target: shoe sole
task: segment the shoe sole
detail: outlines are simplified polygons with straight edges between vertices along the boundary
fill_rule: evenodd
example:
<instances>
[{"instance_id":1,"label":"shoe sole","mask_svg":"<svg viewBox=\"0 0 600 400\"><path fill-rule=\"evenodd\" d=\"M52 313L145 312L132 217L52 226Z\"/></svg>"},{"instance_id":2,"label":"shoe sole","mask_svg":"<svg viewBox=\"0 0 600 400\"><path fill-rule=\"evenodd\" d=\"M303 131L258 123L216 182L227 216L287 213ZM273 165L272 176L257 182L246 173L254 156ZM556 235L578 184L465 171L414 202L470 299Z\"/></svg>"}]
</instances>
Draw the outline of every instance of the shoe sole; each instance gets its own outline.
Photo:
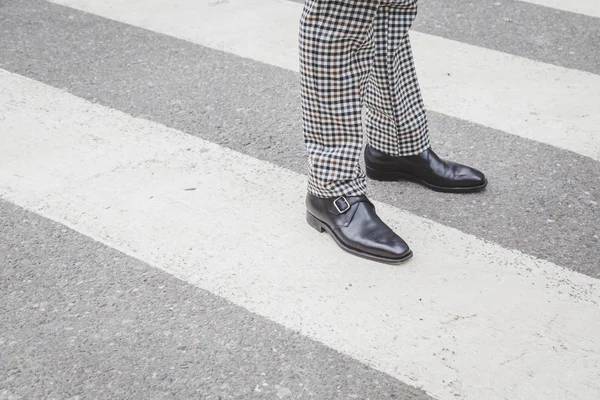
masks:
<instances>
[{"instance_id":1,"label":"shoe sole","mask_svg":"<svg viewBox=\"0 0 600 400\"><path fill-rule=\"evenodd\" d=\"M482 185L470 187L444 187L435 185L427 182L413 175L405 173L397 172L380 171L367 167L366 169L366 173L369 178L379 181L393 181L406 180L418 183L433 190L438 192L455 193L469 193L481 191L486 187L488 183L487 178Z\"/></svg>"},{"instance_id":2,"label":"shoe sole","mask_svg":"<svg viewBox=\"0 0 600 400\"><path fill-rule=\"evenodd\" d=\"M320 233L326 231L343 250L349 253L363 258L388 264L400 264L410 259L413 255L411 250L402 257L397 259L383 257L370 254L353 248L348 246L344 243L335 235L330 227L307 211L306 218L308 224Z\"/></svg>"}]
</instances>

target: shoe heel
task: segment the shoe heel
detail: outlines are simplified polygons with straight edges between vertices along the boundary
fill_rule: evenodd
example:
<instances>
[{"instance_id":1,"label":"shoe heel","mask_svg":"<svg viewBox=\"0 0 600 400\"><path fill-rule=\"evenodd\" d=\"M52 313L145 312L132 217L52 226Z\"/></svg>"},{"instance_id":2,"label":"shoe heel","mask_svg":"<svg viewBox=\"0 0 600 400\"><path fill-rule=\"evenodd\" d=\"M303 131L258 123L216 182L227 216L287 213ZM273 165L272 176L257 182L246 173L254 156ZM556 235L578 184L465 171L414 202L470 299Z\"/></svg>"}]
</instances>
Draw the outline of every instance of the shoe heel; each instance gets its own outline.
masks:
<instances>
[{"instance_id":1,"label":"shoe heel","mask_svg":"<svg viewBox=\"0 0 600 400\"><path fill-rule=\"evenodd\" d=\"M324 231L323 225L320 221L307 211L306 216L307 223L316 230L321 233Z\"/></svg>"},{"instance_id":2,"label":"shoe heel","mask_svg":"<svg viewBox=\"0 0 600 400\"><path fill-rule=\"evenodd\" d=\"M400 179L401 178L398 174L398 173L393 172L381 171L376 170L369 167L366 167L366 175L371 179L381 181L396 181Z\"/></svg>"}]
</instances>

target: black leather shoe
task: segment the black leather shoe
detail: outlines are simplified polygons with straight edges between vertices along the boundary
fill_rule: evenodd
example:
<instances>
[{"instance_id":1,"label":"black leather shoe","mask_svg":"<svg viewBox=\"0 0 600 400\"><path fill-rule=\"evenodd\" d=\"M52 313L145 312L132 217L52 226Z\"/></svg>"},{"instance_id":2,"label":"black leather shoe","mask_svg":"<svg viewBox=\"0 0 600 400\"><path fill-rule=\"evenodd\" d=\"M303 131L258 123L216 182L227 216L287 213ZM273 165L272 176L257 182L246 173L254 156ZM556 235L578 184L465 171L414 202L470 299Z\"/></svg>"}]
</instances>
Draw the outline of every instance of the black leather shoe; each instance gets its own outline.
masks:
<instances>
[{"instance_id":1,"label":"black leather shoe","mask_svg":"<svg viewBox=\"0 0 600 400\"><path fill-rule=\"evenodd\" d=\"M365 195L361 196L332 198L319 198L309 193L306 198L307 214L307 223L320 232L327 231L341 248L352 254L372 260L393 264L405 261L412 257L412 253L407 244L384 223L380 219L375 212L375 208Z\"/></svg>"},{"instance_id":2,"label":"black leather shoe","mask_svg":"<svg viewBox=\"0 0 600 400\"><path fill-rule=\"evenodd\" d=\"M479 191L485 188L488 182L483 173L473 168L456 163L442 160L430 149L413 156L398 157L387 155L367 145L365 152L366 173L369 178L382 181L396 181L402 179L407 179L424 185L434 190L444 192L472 192Z\"/></svg>"}]
</instances>

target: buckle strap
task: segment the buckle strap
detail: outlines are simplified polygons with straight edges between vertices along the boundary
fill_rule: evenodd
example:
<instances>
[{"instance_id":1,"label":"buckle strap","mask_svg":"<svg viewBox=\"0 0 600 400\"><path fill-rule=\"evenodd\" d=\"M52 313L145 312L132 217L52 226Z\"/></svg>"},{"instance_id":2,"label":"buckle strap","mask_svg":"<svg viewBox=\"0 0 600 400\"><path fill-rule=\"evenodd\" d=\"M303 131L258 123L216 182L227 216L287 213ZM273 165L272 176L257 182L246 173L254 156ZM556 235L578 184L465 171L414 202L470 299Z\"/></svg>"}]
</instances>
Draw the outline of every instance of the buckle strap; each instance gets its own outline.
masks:
<instances>
[{"instance_id":1,"label":"buckle strap","mask_svg":"<svg viewBox=\"0 0 600 400\"><path fill-rule=\"evenodd\" d=\"M335 209L340 215L344 214L350 210L353 205L362 202L368 203L368 204L372 205L372 204L365 195L357 196L347 197L343 195L333 200L333 205Z\"/></svg>"},{"instance_id":2,"label":"buckle strap","mask_svg":"<svg viewBox=\"0 0 600 400\"><path fill-rule=\"evenodd\" d=\"M348 211L351 207L350 203L349 202L345 196L340 196L333 201L334 206L339 213L339 214L343 214ZM340 206L340 202L342 206L341 208Z\"/></svg>"}]
</instances>

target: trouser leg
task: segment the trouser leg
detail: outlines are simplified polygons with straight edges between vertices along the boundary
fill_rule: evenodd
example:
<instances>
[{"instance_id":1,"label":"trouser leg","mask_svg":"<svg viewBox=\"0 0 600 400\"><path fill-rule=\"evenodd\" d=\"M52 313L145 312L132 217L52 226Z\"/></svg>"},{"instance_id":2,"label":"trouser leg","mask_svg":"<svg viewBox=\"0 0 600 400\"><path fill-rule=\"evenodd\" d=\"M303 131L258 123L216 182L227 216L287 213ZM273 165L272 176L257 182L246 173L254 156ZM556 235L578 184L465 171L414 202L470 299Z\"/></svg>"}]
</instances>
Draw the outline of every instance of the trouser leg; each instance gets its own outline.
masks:
<instances>
[{"instance_id":1,"label":"trouser leg","mask_svg":"<svg viewBox=\"0 0 600 400\"><path fill-rule=\"evenodd\" d=\"M418 154L430 147L428 125L426 113L417 79L408 32L417 14L417 0L388 0L381 3L377 11L373 26L374 43L375 47L373 68L368 81L364 101L366 108L366 135L371 146L384 153L395 156L408 156Z\"/></svg>"},{"instance_id":2,"label":"trouser leg","mask_svg":"<svg viewBox=\"0 0 600 400\"><path fill-rule=\"evenodd\" d=\"M364 99L367 110L367 134L370 144L381 151L393 155L409 155L418 153L429 146L426 116L417 82L407 33L416 15L416 0L377 1L363 0L306 0L300 27L300 61L303 125L304 138L309 156L309 192L320 197L352 196L364 194L366 190L364 174L359 165L363 142L361 112Z\"/></svg>"},{"instance_id":3,"label":"trouser leg","mask_svg":"<svg viewBox=\"0 0 600 400\"><path fill-rule=\"evenodd\" d=\"M300 66L304 140L309 154L309 192L318 197L354 196L364 194L366 190L364 174L359 164L363 141L361 114L361 86L365 86L373 57L372 30L378 6L377 1L359 0L306 0L300 26Z\"/></svg>"}]
</instances>

